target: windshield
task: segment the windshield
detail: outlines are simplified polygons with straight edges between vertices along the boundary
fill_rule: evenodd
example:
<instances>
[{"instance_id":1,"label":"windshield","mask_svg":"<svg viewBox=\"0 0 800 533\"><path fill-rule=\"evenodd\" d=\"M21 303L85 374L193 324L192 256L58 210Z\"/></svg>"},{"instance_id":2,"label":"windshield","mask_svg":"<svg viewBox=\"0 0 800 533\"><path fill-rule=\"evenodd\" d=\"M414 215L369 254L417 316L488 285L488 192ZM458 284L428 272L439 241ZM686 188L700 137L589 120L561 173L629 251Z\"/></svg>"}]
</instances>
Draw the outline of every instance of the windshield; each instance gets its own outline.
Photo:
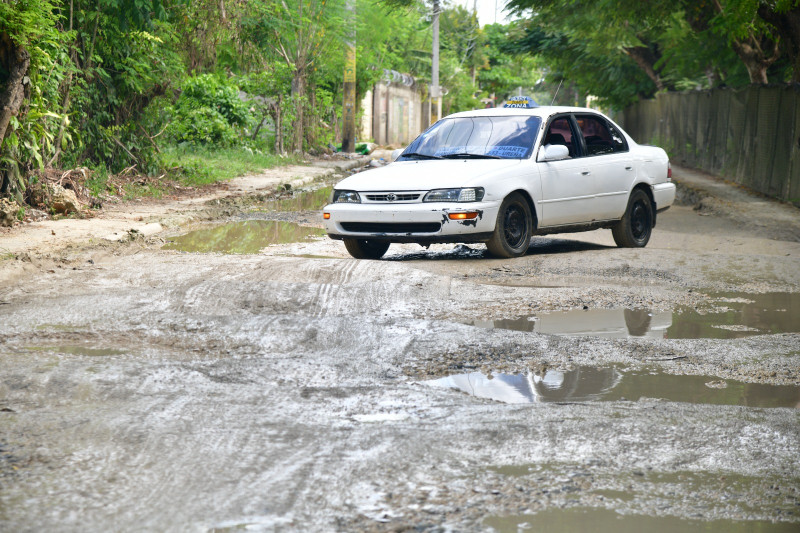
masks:
<instances>
[{"instance_id":1,"label":"windshield","mask_svg":"<svg viewBox=\"0 0 800 533\"><path fill-rule=\"evenodd\" d=\"M458 158L463 157L501 159L524 159L530 157L541 121L539 117L531 116L508 116L488 117L484 116L442 119L414 140L406 149L398 160L407 160L441 158Z\"/></svg>"}]
</instances>

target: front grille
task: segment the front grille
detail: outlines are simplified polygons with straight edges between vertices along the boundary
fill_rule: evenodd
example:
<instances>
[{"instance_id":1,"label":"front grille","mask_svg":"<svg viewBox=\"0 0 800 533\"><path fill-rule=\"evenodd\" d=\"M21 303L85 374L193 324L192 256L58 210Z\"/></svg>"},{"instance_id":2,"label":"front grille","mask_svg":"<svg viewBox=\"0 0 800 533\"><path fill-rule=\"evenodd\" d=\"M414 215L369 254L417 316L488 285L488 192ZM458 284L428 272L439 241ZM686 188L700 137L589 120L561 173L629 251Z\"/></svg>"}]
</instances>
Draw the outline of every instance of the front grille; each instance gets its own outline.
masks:
<instances>
[{"instance_id":1,"label":"front grille","mask_svg":"<svg viewBox=\"0 0 800 533\"><path fill-rule=\"evenodd\" d=\"M414 201L418 200L420 196L420 193L381 193L379 194L366 194L366 200L374 202L391 202Z\"/></svg>"},{"instance_id":2,"label":"front grille","mask_svg":"<svg viewBox=\"0 0 800 533\"><path fill-rule=\"evenodd\" d=\"M438 232L441 228L441 223L437 222L431 223L385 223L363 222L342 222L341 225L344 230L349 232L370 233L433 233Z\"/></svg>"}]
</instances>

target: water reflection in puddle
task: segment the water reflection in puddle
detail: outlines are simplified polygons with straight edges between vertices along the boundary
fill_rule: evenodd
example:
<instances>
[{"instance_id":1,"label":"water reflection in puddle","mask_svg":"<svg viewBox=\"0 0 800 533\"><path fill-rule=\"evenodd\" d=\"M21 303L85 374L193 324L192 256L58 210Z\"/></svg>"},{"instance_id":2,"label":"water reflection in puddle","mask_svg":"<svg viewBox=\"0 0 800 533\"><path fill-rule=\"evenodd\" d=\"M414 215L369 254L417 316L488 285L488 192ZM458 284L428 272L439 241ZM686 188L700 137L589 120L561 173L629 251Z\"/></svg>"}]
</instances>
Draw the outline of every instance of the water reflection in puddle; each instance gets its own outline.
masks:
<instances>
[{"instance_id":1,"label":"water reflection in puddle","mask_svg":"<svg viewBox=\"0 0 800 533\"><path fill-rule=\"evenodd\" d=\"M31 347L27 347L26 350L49 352L64 354L97 357L103 357L126 354L126 352L118 349L102 348L96 348L73 345L71 346L53 346Z\"/></svg>"},{"instance_id":2,"label":"water reflection in puddle","mask_svg":"<svg viewBox=\"0 0 800 533\"><path fill-rule=\"evenodd\" d=\"M269 245L299 242L312 237L326 235L323 229L304 226L289 222L254 220L224 224L211 228L196 230L180 236L174 237L162 247L165 249L199 253L214 252L232 254L253 254L258 252Z\"/></svg>"},{"instance_id":3,"label":"water reflection in puddle","mask_svg":"<svg viewBox=\"0 0 800 533\"><path fill-rule=\"evenodd\" d=\"M711 313L702 313L690 308L682 308L675 312L653 312L646 310L622 309L596 309L556 312L503 320L487 321L475 320L470 325L486 328L506 329L556 335L575 336L595 336L609 338L647 337L683 339L714 338L720 339L735 338L758 334L800 332L800 293L768 293L764 294L730 294L716 297L712 300L717 306L726 308L725 312Z\"/></svg>"},{"instance_id":4,"label":"water reflection in puddle","mask_svg":"<svg viewBox=\"0 0 800 533\"><path fill-rule=\"evenodd\" d=\"M767 521L749 521L715 520L707 521L683 519L669 516L622 515L607 509L572 508L570 509L551 509L534 514L510 516L491 516L484 519L484 524L499 533L510 532L541 532L554 533L588 531L596 533L639 533L644 530L653 533L681 532L686 533L749 533L753 532L774 533L795 533L798 529L797 523L775 523Z\"/></svg>"},{"instance_id":5,"label":"water reflection in puddle","mask_svg":"<svg viewBox=\"0 0 800 533\"><path fill-rule=\"evenodd\" d=\"M280 198L266 202L263 207L264 210L282 212L292 212L314 210L320 210L329 203L333 188L332 185L318 189L307 191L293 192L291 196Z\"/></svg>"},{"instance_id":6,"label":"water reflection in puddle","mask_svg":"<svg viewBox=\"0 0 800 533\"><path fill-rule=\"evenodd\" d=\"M615 401L624 399L634 401L644 397L679 402L724 405L739 405L753 407L783 407L800 408L800 387L745 383L706 376L680 376L651 371L624 371L614 368L578 367L572 370L548 370L542 374L531 372L527 374L495 374L490 377L478 372L456 375L423 382L430 386L456 389L477 397L513 404L547 402Z\"/></svg>"}]
</instances>

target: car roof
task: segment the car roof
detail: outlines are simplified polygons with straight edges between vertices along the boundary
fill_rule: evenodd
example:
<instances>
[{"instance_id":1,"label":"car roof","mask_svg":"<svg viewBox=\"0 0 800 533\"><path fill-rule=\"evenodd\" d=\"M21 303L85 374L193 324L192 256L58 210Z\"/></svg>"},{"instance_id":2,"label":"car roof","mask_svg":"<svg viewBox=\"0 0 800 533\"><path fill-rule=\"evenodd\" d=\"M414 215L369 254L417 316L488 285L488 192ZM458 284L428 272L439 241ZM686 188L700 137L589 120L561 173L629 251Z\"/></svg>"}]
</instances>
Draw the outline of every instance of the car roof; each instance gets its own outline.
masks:
<instances>
[{"instance_id":1,"label":"car roof","mask_svg":"<svg viewBox=\"0 0 800 533\"><path fill-rule=\"evenodd\" d=\"M449 115L443 118L455 118L485 116L536 116L546 118L554 114L575 112L586 113L586 112L603 115L595 110L587 108L564 106L541 106L533 108L507 108L499 107L460 112Z\"/></svg>"}]
</instances>

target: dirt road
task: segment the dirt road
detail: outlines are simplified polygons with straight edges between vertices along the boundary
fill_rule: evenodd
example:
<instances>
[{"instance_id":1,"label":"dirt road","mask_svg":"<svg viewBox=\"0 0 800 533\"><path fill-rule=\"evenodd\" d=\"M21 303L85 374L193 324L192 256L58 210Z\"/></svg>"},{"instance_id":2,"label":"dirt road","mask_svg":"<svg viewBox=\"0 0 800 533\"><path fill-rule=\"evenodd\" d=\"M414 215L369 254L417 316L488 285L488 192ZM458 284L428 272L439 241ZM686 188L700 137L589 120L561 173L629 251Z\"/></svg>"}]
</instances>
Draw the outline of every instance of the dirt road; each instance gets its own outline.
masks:
<instances>
[{"instance_id":1,"label":"dirt road","mask_svg":"<svg viewBox=\"0 0 800 533\"><path fill-rule=\"evenodd\" d=\"M351 260L340 243L318 236L317 208L332 177L296 184L309 192L267 198L259 187L239 190L236 200L217 195L185 208L150 206L140 222L162 226L151 235L134 232L117 242L76 239L58 251L30 245L0 263L0 527L9 531L487 531L539 531L611 530L796 531L800 522L800 222L797 209L760 198L684 169L675 169L686 204L661 214L647 249L615 249L609 230L536 239L528 255L516 260L486 259L483 247L393 245L384 261Z\"/></svg>"}]
</instances>

